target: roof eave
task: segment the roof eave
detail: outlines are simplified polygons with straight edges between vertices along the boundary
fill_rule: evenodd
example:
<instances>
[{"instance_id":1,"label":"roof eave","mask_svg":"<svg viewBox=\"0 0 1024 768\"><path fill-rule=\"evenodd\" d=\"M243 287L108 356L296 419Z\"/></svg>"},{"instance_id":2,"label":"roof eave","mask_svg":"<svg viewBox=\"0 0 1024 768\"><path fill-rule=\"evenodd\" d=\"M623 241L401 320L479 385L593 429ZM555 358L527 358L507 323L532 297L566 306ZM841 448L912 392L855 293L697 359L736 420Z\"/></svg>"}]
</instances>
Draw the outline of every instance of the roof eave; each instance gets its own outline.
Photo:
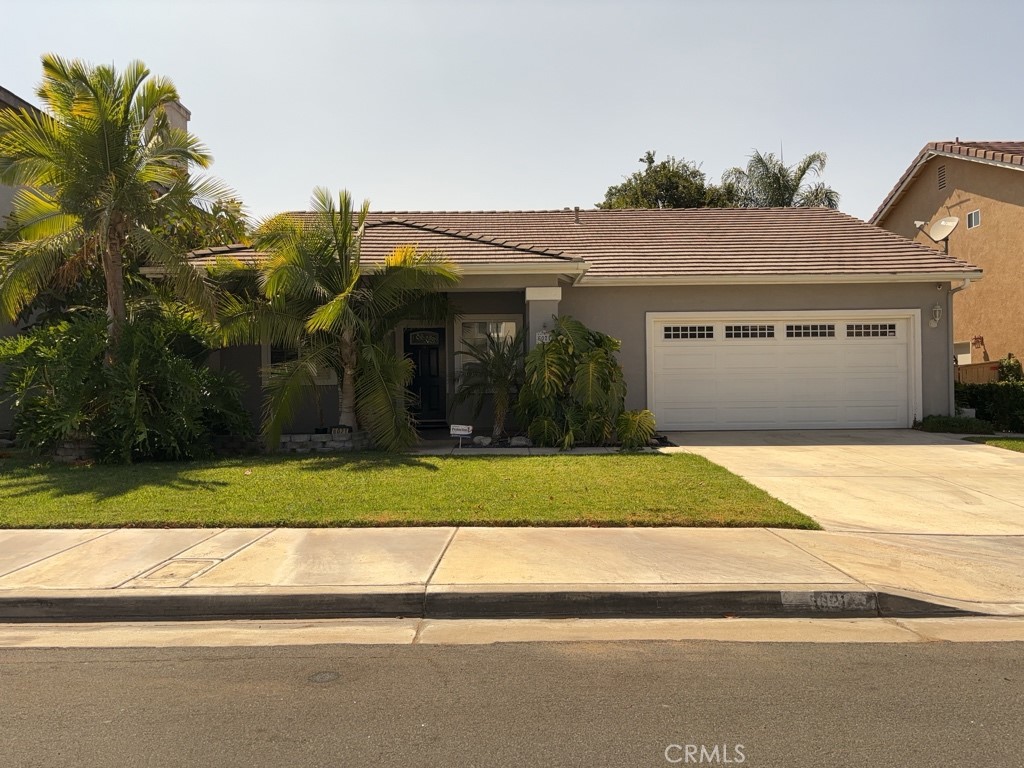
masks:
<instances>
[{"instance_id":1,"label":"roof eave","mask_svg":"<svg viewBox=\"0 0 1024 768\"><path fill-rule=\"evenodd\" d=\"M894 283L945 282L968 279L981 280L983 274L981 270L957 271L897 273L793 274L734 274L674 276L615 277L588 276L578 282L581 287L631 286L735 285L821 284Z\"/></svg>"}]
</instances>

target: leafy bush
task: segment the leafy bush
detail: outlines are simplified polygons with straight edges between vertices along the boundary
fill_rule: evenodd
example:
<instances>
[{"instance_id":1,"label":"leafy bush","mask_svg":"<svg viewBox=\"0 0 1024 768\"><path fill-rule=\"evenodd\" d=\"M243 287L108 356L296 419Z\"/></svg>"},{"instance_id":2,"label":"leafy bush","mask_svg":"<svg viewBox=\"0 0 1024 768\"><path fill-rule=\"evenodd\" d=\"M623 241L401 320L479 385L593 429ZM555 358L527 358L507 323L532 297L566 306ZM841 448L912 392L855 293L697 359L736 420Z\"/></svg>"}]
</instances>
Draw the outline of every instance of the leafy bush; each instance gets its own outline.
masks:
<instances>
[{"instance_id":1,"label":"leafy bush","mask_svg":"<svg viewBox=\"0 0 1024 768\"><path fill-rule=\"evenodd\" d=\"M998 367L998 381L1002 382L1005 381L1019 382L1024 381L1024 370L1020 360L1015 357L1012 353L1008 353L1007 358L1000 360Z\"/></svg>"},{"instance_id":2,"label":"leafy bush","mask_svg":"<svg viewBox=\"0 0 1024 768\"><path fill-rule=\"evenodd\" d=\"M619 417L623 411L626 388L622 369L614 355L621 345L618 340L592 329L566 315L555 319L550 341L539 344L527 354L525 361L525 379L517 401L517 414L532 440L539 445L556 446L567 449L581 443L596 445L606 444L613 438Z\"/></svg>"},{"instance_id":3,"label":"leafy bush","mask_svg":"<svg viewBox=\"0 0 1024 768\"><path fill-rule=\"evenodd\" d=\"M61 321L0 342L0 363L9 369L0 391L15 403L15 437L24 446L37 451L52 450L69 437L95 440L97 459L110 463L197 458L209 454L213 434L250 435L253 427L241 401L242 383L233 375L214 372L204 365L209 348L204 325L185 314L155 314L138 318L126 326L113 364L106 363L106 318L94 312L69 321Z\"/></svg>"},{"instance_id":4,"label":"leafy bush","mask_svg":"<svg viewBox=\"0 0 1024 768\"><path fill-rule=\"evenodd\" d=\"M931 415L914 424L914 428L927 432L942 432L960 434L992 434L995 430L990 422L980 419L957 416L943 416Z\"/></svg>"},{"instance_id":5,"label":"leafy bush","mask_svg":"<svg viewBox=\"0 0 1024 768\"><path fill-rule=\"evenodd\" d=\"M956 401L958 406L974 408L979 419L990 421L998 431L1024 432L1024 382L1016 381L1004 381L994 383L956 384Z\"/></svg>"},{"instance_id":6,"label":"leafy bush","mask_svg":"<svg viewBox=\"0 0 1024 768\"><path fill-rule=\"evenodd\" d=\"M655 416L649 409L639 410L625 411L619 415L616 425L617 434L622 448L628 450L634 450L648 445L655 432Z\"/></svg>"}]
</instances>

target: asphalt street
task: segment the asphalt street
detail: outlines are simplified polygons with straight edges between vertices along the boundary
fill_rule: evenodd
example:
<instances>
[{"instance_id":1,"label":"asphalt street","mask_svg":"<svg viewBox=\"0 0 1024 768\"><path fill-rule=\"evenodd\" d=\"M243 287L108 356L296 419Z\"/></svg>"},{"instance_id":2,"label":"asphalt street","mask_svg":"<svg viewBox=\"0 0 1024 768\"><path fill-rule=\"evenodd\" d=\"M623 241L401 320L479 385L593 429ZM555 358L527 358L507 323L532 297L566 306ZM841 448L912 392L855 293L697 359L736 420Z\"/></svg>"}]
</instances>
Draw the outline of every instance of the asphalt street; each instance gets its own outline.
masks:
<instances>
[{"instance_id":1,"label":"asphalt street","mask_svg":"<svg viewBox=\"0 0 1024 768\"><path fill-rule=\"evenodd\" d=\"M742 765L763 768L894 766L1024 766L1024 646L1020 643L939 643L834 645L697 642L647 643L527 643L466 646L340 646L0 651L0 766L213 766L253 768L291 766L601 766Z\"/></svg>"}]
</instances>

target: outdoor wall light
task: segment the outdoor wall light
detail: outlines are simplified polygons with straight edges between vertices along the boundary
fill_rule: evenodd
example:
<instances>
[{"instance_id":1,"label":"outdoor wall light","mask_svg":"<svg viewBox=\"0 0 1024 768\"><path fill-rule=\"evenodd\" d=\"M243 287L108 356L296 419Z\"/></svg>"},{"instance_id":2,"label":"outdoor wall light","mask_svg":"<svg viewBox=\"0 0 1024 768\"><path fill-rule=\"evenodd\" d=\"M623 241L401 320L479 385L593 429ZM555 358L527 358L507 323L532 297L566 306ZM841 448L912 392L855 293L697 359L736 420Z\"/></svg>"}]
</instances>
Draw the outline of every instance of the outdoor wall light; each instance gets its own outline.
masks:
<instances>
[{"instance_id":1,"label":"outdoor wall light","mask_svg":"<svg viewBox=\"0 0 1024 768\"><path fill-rule=\"evenodd\" d=\"M943 311L941 306L936 302L931 311L932 318L929 322L929 326L933 328L937 328L941 319Z\"/></svg>"}]
</instances>

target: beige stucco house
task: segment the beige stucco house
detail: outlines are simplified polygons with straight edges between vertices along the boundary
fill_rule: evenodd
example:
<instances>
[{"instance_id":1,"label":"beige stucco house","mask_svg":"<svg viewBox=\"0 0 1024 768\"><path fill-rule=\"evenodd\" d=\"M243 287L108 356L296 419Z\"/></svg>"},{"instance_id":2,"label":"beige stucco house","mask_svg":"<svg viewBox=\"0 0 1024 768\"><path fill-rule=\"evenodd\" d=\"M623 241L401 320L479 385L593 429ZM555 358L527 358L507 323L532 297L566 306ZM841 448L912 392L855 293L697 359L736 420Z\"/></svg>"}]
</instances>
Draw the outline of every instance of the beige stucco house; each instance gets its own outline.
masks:
<instances>
[{"instance_id":1,"label":"beige stucco house","mask_svg":"<svg viewBox=\"0 0 1024 768\"><path fill-rule=\"evenodd\" d=\"M443 252L460 267L464 279L449 296L458 315L445 324L408 323L397 331L395 343L419 364L415 388L423 399L422 422L464 421L466 415L449 412L464 343L488 333L509 334L525 329L530 346L542 337L553 315L567 314L622 341L620 357L628 382L627 408L651 408L662 430L908 427L926 414L949 414L953 407L949 289L982 274L975 266L831 209L577 210L490 212L372 212L361 247L364 261L378 260L403 243ZM216 364L243 372L249 382L250 404L256 412L260 397L259 369L272 359L273 349L253 347L222 350ZM311 406L292 427L296 432L336 422L336 399L325 390L321 398L322 415ZM197 267L224 256L259 262L261 255L239 245L195 253Z\"/></svg>"},{"instance_id":2,"label":"beige stucco house","mask_svg":"<svg viewBox=\"0 0 1024 768\"><path fill-rule=\"evenodd\" d=\"M927 223L919 228L916 222L932 222L955 215L960 222L948 240L949 256L980 266L986 279L955 294L953 308L953 337L956 359L961 365L1002 359L1009 353L1024 355L1024 282L1021 278L1021 266L1024 261L1024 142L972 142L956 140L951 142L933 142L924 147L871 218L869 222L934 249L944 248L927 237Z\"/></svg>"}]
</instances>

